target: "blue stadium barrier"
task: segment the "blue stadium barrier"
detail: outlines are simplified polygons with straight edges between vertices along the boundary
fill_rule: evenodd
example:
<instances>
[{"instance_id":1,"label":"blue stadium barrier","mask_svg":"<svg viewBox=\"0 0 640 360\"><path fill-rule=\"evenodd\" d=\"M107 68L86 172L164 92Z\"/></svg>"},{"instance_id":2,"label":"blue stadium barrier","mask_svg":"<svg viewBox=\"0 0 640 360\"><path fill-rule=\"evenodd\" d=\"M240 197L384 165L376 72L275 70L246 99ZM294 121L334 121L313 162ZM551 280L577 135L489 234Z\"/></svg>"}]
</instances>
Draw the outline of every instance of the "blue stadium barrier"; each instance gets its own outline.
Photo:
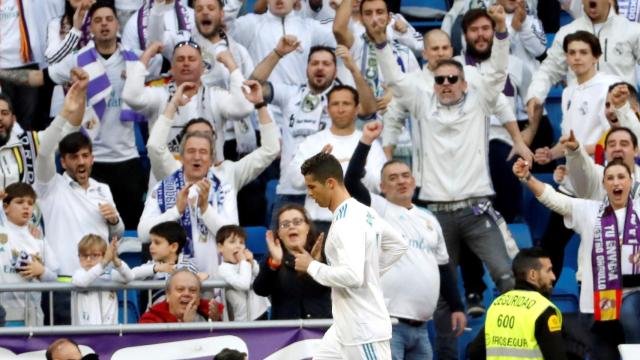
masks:
<instances>
[{"instance_id":1,"label":"blue stadium barrier","mask_svg":"<svg viewBox=\"0 0 640 360\"><path fill-rule=\"evenodd\" d=\"M262 226L256 226L252 227L243 227L247 233L246 247L254 254L254 258L259 261L268 255L268 250L265 239L267 228Z\"/></svg>"},{"instance_id":2,"label":"blue stadium barrier","mask_svg":"<svg viewBox=\"0 0 640 360\"><path fill-rule=\"evenodd\" d=\"M512 235L519 249L532 247L533 245L532 239L529 227L526 223L513 223L512 224L508 224L508 228Z\"/></svg>"}]
</instances>

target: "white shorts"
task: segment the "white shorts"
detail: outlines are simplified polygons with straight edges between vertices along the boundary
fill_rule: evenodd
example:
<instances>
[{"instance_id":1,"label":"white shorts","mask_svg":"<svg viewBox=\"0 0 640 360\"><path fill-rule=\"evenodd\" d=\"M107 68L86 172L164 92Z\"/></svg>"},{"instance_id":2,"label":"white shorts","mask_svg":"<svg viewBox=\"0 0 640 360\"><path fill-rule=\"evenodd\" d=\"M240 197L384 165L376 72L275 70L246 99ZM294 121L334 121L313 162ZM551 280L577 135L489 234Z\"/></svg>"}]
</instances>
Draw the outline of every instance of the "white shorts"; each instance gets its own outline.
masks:
<instances>
[{"instance_id":1,"label":"white shorts","mask_svg":"<svg viewBox=\"0 0 640 360\"><path fill-rule=\"evenodd\" d=\"M323 337L320 345L316 351L313 360L356 360L360 359L365 360L391 360L390 340L386 340L356 345L342 345L339 341L333 325L327 331Z\"/></svg>"}]
</instances>

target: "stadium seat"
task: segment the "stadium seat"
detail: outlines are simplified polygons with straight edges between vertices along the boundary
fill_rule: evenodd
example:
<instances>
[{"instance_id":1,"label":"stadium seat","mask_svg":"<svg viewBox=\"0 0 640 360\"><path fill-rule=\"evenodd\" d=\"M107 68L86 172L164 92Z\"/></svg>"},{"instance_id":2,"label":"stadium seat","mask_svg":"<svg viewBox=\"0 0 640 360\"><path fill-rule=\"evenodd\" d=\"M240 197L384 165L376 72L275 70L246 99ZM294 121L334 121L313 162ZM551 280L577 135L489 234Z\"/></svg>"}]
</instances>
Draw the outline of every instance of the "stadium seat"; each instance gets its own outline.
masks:
<instances>
[{"instance_id":1,"label":"stadium seat","mask_svg":"<svg viewBox=\"0 0 640 360\"><path fill-rule=\"evenodd\" d=\"M448 10L448 8L446 0L401 0L401 13L414 17L424 19L439 19L443 17Z\"/></svg>"},{"instance_id":2,"label":"stadium seat","mask_svg":"<svg viewBox=\"0 0 640 360\"><path fill-rule=\"evenodd\" d=\"M528 188L524 188L522 202L523 206L522 213L528 226L531 232L533 243L538 245L546 229L550 213L550 210L539 202ZM534 175L541 181L547 183L553 186L557 186L551 173L538 173Z\"/></svg>"},{"instance_id":3,"label":"stadium seat","mask_svg":"<svg viewBox=\"0 0 640 360\"><path fill-rule=\"evenodd\" d=\"M560 277L555 284L551 299L553 302L563 313L568 312L579 312L579 292L576 277L576 270L565 266Z\"/></svg>"},{"instance_id":4,"label":"stadium seat","mask_svg":"<svg viewBox=\"0 0 640 360\"><path fill-rule=\"evenodd\" d=\"M127 324L133 324L137 323L140 316L138 308L138 290L127 290L127 300L126 304L127 308ZM118 291L118 320L119 324L124 324L124 309L125 303L122 295L123 291Z\"/></svg>"},{"instance_id":5,"label":"stadium seat","mask_svg":"<svg viewBox=\"0 0 640 360\"><path fill-rule=\"evenodd\" d=\"M265 239L267 228L262 226L256 226L252 227L246 227L244 228L247 233L246 247L254 254L254 258L259 261L263 259L268 254L268 250Z\"/></svg>"},{"instance_id":6,"label":"stadium seat","mask_svg":"<svg viewBox=\"0 0 640 360\"><path fill-rule=\"evenodd\" d=\"M550 91L545 103L546 105L547 114L553 129L554 142L558 141L561 135L561 130L562 114L561 101L563 88L560 86L555 86Z\"/></svg>"},{"instance_id":7,"label":"stadium seat","mask_svg":"<svg viewBox=\"0 0 640 360\"><path fill-rule=\"evenodd\" d=\"M528 225L524 223L515 223L511 224L508 224L508 228L512 235L519 249L532 247L533 246L531 234Z\"/></svg>"}]
</instances>

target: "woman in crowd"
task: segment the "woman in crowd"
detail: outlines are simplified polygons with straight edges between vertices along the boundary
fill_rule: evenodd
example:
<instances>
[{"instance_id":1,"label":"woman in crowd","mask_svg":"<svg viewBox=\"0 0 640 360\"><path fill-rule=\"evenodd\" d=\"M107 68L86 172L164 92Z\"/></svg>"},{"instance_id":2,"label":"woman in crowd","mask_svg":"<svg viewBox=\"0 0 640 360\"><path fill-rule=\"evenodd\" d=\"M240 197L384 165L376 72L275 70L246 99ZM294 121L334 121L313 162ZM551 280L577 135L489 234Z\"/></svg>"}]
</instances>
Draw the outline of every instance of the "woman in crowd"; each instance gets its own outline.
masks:
<instances>
[{"instance_id":1,"label":"woman in crowd","mask_svg":"<svg viewBox=\"0 0 640 360\"><path fill-rule=\"evenodd\" d=\"M588 321L593 336L593 349L597 354L597 358L618 358L616 346L620 343L640 343L640 273L640 219L638 215L640 200L631 200L629 195L633 182L630 169L622 160L616 159L608 163L604 170L603 184L608 197L601 201L572 198L556 191L551 186L541 182L531 175L528 164L520 158L513 166L513 172L534 194L541 203L564 217L565 225L580 234L581 241L578 253L578 266L577 279L581 281L580 302L581 319Z\"/></svg>"},{"instance_id":2,"label":"woman in crowd","mask_svg":"<svg viewBox=\"0 0 640 360\"><path fill-rule=\"evenodd\" d=\"M321 241L323 234L317 235L312 223L303 207L297 204L286 204L278 210L276 229L272 232L268 230L266 238L269 251L269 257L261 263L260 272L254 282L253 287L256 294L271 297L272 310L271 319L331 318L331 310L330 289L317 283L305 273L298 273L294 268L295 257L290 253L296 249L304 247L309 253L316 241Z\"/></svg>"}]
</instances>

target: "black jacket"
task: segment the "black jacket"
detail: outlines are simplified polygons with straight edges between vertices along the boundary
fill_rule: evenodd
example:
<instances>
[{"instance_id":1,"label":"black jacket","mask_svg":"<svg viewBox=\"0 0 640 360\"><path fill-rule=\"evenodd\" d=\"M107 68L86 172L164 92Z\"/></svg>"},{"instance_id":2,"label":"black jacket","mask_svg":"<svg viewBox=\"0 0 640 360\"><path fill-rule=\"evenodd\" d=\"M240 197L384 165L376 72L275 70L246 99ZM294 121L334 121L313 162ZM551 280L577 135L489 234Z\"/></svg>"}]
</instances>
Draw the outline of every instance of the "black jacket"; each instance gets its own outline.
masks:
<instances>
[{"instance_id":1,"label":"black jacket","mask_svg":"<svg viewBox=\"0 0 640 360\"><path fill-rule=\"evenodd\" d=\"M261 296L271 296L272 319L276 320L291 319L324 318L332 318L331 305L331 289L319 284L308 275L294 271L294 257L284 250L283 263L278 270L273 270L267 265L266 260L260 263L260 272L254 281L253 286L255 293Z\"/></svg>"}]
</instances>

